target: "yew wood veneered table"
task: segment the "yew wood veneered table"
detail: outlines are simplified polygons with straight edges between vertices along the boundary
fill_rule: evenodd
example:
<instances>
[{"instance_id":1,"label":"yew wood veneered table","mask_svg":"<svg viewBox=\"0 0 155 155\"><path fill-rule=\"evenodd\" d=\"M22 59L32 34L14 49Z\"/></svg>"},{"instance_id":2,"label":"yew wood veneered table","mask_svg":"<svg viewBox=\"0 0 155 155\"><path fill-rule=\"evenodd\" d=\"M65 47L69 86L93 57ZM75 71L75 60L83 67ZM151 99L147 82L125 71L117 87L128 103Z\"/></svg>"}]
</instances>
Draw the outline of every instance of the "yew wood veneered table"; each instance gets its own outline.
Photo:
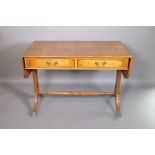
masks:
<instances>
[{"instance_id":1,"label":"yew wood veneered table","mask_svg":"<svg viewBox=\"0 0 155 155\"><path fill-rule=\"evenodd\" d=\"M34 104L33 111L36 113L38 110L38 96L41 95L51 94L54 95L73 95L77 96L82 95L110 95L115 96L116 110L117 115L120 116L120 90L121 74L123 74L124 78L128 78L130 76L132 60L132 56L128 52L127 48L119 41L34 41L31 45L22 55L21 59L22 61L22 70L24 78L28 78L31 72L32 72L34 88ZM84 92L74 91L68 92L70 91L61 92L63 91L55 92L43 92L39 90L37 71L38 69L51 70L112 70L117 72L116 76L116 80L114 92Z\"/></svg>"}]
</instances>

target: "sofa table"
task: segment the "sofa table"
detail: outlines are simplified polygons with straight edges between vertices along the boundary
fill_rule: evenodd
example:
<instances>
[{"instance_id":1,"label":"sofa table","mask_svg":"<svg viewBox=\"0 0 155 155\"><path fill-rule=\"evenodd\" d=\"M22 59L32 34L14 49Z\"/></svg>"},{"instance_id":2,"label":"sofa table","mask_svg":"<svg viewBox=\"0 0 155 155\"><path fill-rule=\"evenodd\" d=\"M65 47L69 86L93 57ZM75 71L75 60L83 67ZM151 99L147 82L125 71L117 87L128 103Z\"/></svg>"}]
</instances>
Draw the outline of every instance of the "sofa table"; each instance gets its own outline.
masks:
<instances>
[{"instance_id":1,"label":"sofa table","mask_svg":"<svg viewBox=\"0 0 155 155\"><path fill-rule=\"evenodd\" d=\"M34 41L28 49L23 53L21 57L22 67L22 72L24 77L27 79L32 71L33 82L34 88L34 102L33 111L35 114L38 110L38 96L47 95L72 95L76 96L85 95L89 96L96 95L110 95L115 97L116 111L117 116L120 116L120 91L121 73L126 79L130 76L132 60L132 56L128 52L127 48L119 41ZM115 88L113 92L97 92L67 91L45 92L40 91L39 88L37 71L38 69L51 70L111 70L116 71L116 79Z\"/></svg>"}]
</instances>

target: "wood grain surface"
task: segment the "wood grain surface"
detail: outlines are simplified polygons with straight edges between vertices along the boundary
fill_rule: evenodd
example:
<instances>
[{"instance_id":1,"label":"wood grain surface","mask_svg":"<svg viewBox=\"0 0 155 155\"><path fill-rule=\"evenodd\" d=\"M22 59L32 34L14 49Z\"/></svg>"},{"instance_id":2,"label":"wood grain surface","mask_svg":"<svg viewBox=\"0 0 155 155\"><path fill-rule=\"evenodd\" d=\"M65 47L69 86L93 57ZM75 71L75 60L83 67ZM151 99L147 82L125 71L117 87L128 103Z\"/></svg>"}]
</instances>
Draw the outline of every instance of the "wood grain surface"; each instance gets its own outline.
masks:
<instances>
[{"instance_id":1,"label":"wood grain surface","mask_svg":"<svg viewBox=\"0 0 155 155\"><path fill-rule=\"evenodd\" d=\"M36 41L31 44L31 46L23 53L23 57L99 57L104 56L113 57L111 56L129 57L131 56L128 52L127 48L119 41Z\"/></svg>"},{"instance_id":2,"label":"wood grain surface","mask_svg":"<svg viewBox=\"0 0 155 155\"><path fill-rule=\"evenodd\" d=\"M30 69L58 69L63 70L61 69L68 70L94 70L92 69L101 70L117 70L117 69L122 71L124 77L127 78L130 76L131 71L131 67L132 57L129 53L126 47L119 41L34 41L27 50L23 53L21 57L22 73L25 78L28 78L32 70ZM58 63L52 60L48 61L50 62L45 62L45 57L46 58L54 58L59 59ZM61 60L58 58L65 58L69 59L65 61ZM102 66L101 68L101 63L102 60L107 60L103 66L103 62L102 61ZM98 61L98 58L103 59ZM90 60L92 59L97 59L95 60ZM114 60L109 60L109 59L113 59ZM44 59L40 59L40 58L44 58ZM85 59L90 58L87 60ZM120 61L117 60L122 60Z\"/></svg>"}]
</instances>

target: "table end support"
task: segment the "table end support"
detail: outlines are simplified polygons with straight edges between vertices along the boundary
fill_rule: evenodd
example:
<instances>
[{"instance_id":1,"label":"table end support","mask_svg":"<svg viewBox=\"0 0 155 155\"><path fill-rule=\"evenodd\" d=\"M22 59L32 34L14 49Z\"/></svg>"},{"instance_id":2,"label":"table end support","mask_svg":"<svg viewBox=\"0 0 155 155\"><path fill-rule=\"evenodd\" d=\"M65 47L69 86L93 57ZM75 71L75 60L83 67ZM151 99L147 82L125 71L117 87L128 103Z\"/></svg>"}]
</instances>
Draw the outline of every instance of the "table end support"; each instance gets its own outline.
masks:
<instances>
[{"instance_id":1,"label":"table end support","mask_svg":"<svg viewBox=\"0 0 155 155\"><path fill-rule=\"evenodd\" d=\"M115 94L115 98L116 110L116 115L117 117L121 117L120 106L120 90L121 76L121 71L119 70L117 70L116 77L115 90L114 89Z\"/></svg>"},{"instance_id":2,"label":"table end support","mask_svg":"<svg viewBox=\"0 0 155 155\"><path fill-rule=\"evenodd\" d=\"M34 114L35 116L38 111L38 94L39 90L38 77L37 70L35 69L36 70L32 70L33 83L34 91L34 99L33 112L33 116Z\"/></svg>"}]
</instances>

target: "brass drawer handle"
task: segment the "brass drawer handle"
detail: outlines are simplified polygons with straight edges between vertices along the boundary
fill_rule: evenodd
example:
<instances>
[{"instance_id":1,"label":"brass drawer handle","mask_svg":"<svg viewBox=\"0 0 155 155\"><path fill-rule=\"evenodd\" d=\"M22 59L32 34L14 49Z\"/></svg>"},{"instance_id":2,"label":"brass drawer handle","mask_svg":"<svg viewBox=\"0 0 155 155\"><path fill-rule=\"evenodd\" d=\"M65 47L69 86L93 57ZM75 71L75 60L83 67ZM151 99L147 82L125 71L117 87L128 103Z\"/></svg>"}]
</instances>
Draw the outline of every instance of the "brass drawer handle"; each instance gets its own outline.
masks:
<instances>
[{"instance_id":1,"label":"brass drawer handle","mask_svg":"<svg viewBox=\"0 0 155 155\"><path fill-rule=\"evenodd\" d=\"M98 66L100 64L97 62L94 63Z\"/></svg>"},{"instance_id":2,"label":"brass drawer handle","mask_svg":"<svg viewBox=\"0 0 155 155\"><path fill-rule=\"evenodd\" d=\"M54 65L57 65L58 64L57 60L55 63L54 61Z\"/></svg>"},{"instance_id":3,"label":"brass drawer handle","mask_svg":"<svg viewBox=\"0 0 155 155\"><path fill-rule=\"evenodd\" d=\"M105 60L102 64L103 64L103 67L106 63L106 62Z\"/></svg>"},{"instance_id":4,"label":"brass drawer handle","mask_svg":"<svg viewBox=\"0 0 155 155\"><path fill-rule=\"evenodd\" d=\"M51 65L51 62L49 61L45 62L48 64L46 65Z\"/></svg>"}]
</instances>

